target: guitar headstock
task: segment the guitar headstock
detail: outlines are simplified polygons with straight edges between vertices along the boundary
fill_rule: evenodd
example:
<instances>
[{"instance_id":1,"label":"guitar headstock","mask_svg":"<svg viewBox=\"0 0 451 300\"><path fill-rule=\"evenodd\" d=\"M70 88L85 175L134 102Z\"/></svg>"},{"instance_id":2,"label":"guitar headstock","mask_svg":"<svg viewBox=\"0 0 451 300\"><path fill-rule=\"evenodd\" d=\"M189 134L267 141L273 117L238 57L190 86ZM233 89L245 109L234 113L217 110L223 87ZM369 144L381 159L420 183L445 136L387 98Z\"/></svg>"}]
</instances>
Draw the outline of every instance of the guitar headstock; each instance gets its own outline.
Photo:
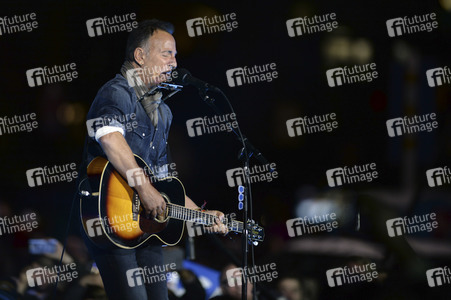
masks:
<instances>
[{"instance_id":1,"label":"guitar headstock","mask_svg":"<svg viewBox=\"0 0 451 300\"><path fill-rule=\"evenodd\" d=\"M263 227L259 226L254 220L249 219L247 222L246 228L248 232L248 241L256 245L264 240L265 235ZM227 225L229 232L232 232L243 233L244 226L243 222L235 220L232 218L225 217L223 222Z\"/></svg>"},{"instance_id":2,"label":"guitar headstock","mask_svg":"<svg viewBox=\"0 0 451 300\"><path fill-rule=\"evenodd\" d=\"M263 227L259 226L254 220L248 220L247 223L248 234L248 238L249 242L252 242L256 247L258 244L258 242L263 242L265 235Z\"/></svg>"}]
</instances>

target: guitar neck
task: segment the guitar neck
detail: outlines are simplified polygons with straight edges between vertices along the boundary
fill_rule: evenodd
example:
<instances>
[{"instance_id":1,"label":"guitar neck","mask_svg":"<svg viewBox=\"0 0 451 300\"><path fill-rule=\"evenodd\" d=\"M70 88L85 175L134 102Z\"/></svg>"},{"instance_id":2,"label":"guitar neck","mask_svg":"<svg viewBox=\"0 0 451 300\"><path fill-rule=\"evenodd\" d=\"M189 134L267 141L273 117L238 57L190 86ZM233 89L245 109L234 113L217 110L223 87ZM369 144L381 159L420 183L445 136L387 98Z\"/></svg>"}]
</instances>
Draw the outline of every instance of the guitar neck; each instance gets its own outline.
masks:
<instances>
[{"instance_id":1,"label":"guitar neck","mask_svg":"<svg viewBox=\"0 0 451 300\"><path fill-rule=\"evenodd\" d=\"M169 217L180 220L185 221L194 222L192 223L202 224L206 226L211 226L216 224L216 220L219 220L219 217L200 211L195 210L171 203L167 203ZM243 222L234 220L230 218L225 217L222 222L223 224L227 226L229 231L232 231L242 233L243 231Z\"/></svg>"}]
</instances>

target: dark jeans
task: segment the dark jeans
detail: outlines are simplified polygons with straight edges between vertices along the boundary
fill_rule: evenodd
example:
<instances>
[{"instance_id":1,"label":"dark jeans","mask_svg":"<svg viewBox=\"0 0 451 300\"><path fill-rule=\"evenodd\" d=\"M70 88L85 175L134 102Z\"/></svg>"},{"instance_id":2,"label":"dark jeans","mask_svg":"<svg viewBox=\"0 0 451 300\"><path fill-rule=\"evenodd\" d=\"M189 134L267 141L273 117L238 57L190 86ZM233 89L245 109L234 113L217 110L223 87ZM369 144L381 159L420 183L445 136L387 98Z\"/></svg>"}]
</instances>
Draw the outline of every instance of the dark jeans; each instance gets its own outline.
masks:
<instances>
[{"instance_id":1,"label":"dark jeans","mask_svg":"<svg viewBox=\"0 0 451 300\"><path fill-rule=\"evenodd\" d=\"M161 267L164 264L161 246L153 246L149 245L135 249L120 249L106 250L98 247L90 241L84 232L81 232L90 253L96 263L101 275L107 295L110 300L144 300L148 299L161 300L168 299L167 281L157 281L140 285L141 282L132 281L132 288L129 283L126 271L140 267L142 268L146 267L150 268L156 265Z\"/></svg>"}]
</instances>

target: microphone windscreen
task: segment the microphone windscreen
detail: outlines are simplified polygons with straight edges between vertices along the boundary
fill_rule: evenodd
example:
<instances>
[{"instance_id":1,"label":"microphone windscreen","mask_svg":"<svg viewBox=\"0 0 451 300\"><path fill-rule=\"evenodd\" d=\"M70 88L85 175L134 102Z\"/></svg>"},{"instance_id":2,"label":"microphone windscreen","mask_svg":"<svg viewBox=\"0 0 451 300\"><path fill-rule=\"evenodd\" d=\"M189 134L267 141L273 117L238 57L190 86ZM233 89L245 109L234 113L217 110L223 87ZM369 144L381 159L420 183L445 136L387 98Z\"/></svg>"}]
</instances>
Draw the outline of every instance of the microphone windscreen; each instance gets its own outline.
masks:
<instances>
[{"instance_id":1,"label":"microphone windscreen","mask_svg":"<svg viewBox=\"0 0 451 300\"><path fill-rule=\"evenodd\" d=\"M175 84L185 86L189 84L186 81L185 83L185 79L187 76L191 76L191 74L187 69L181 68L177 68L171 72L171 82Z\"/></svg>"}]
</instances>

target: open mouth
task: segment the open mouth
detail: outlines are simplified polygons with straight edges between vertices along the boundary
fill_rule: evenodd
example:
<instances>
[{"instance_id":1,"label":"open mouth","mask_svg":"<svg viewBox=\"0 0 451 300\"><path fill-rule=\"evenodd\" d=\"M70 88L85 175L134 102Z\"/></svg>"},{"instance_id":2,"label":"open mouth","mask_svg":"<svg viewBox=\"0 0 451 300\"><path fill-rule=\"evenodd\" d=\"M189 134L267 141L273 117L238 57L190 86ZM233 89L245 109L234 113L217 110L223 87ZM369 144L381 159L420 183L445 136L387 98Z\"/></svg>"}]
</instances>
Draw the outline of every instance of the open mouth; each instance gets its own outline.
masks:
<instances>
[{"instance_id":1,"label":"open mouth","mask_svg":"<svg viewBox=\"0 0 451 300\"><path fill-rule=\"evenodd\" d=\"M165 79L165 81L171 81L172 79L171 74L171 70L165 72L162 72L160 75L161 77Z\"/></svg>"}]
</instances>

